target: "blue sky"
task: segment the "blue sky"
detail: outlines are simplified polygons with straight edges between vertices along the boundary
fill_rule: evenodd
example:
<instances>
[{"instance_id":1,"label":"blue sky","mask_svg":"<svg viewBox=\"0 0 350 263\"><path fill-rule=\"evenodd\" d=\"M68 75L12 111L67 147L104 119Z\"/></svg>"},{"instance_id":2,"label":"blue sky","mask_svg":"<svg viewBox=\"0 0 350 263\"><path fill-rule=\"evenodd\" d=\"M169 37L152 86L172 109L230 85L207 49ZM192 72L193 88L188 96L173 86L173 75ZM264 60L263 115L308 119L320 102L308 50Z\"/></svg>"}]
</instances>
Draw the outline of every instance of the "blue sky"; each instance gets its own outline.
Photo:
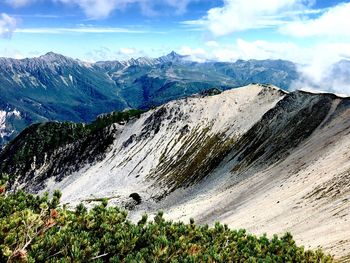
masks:
<instances>
[{"instance_id":1,"label":"blue sky","mask_svg":"<svg viewBox=\"0 0 350 263\"><path fill-rule=\"evenodd\" d=\"M12 3L0 0L0 13L4 13L16 19L16 28L10 37L0 39L0 55L19 56L33 56L52 51L87 60L112 59L143 55L154 56L162 55L173 50L179 51L184 45L199 46L203 39L203 32L191 29L181 24L182 21L198 19L206 15L206 11L221 4L221 1L206 0L190 3L183 8L167 4L162 1L146 10L138 3L128 4L124 7L112 9L108 15L94 17L83 8L78 5L61 3L56 1L36 1L18 6Z\"/></svg>"},{"instance_id":2,"label":"blue sky","mask_svg":"<svg viewBox=\"0 0 350 263\"><path fill-rule=\"evenodd\" d=\"M322 65L344 58L350 58L350 5L349 1L329 0L202 0L0 0L0 56L20 58L37 56L52 51L87 61L122 59L127 59L131 57L146 56L156 57L174 51L191 56L196 61L212 60L229 61L254 58L260 59L275 58L287 59L302 63L321 60Z\"/></svg>"}]
</instances>

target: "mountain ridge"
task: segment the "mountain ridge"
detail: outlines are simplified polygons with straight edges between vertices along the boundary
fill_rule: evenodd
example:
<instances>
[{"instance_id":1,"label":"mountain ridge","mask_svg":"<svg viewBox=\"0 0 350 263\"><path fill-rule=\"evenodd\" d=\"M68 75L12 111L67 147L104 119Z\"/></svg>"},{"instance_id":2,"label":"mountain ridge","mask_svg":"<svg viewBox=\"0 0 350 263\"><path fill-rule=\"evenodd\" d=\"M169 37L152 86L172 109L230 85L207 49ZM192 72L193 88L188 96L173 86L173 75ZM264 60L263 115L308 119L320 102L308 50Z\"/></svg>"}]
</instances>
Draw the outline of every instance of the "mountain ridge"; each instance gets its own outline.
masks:
<instances>
[{"instance_id":1,"label":"mountain ridge","mask_svg":"<svg viewBox=\"0 0 350 263\"><path fill-rule=\"evenodd\" d=\"M0 142L0 146L4 145L13 138L28 125L38 122L58 120L59 121L88 122L93 120L100 114L108 112L134 108L145 109L160 105L172 100L192 95L213 88L225 90L245 85L254 82L272 83L283 88L288 88L293 79L297 79L297 72L294 64L286 61L252 61L233 63L201 63L191 62L185 57L173 52L165 56L155 59L144 58L134 59L124 62L115 61L107 62L87 63L58 54L51 52L37 58L20 60L0 58L0 91L2 95L0 99L0 110L7 113L6 117L15 110L20 113L16 119L7 117L2 121Z\"/></svg>"},{"instance_id":2,"label":"mountain ridge","mask_svg":"<svg viewBox=\"0 0 350 263\"><path fill-rule=\"evenodd\" d=\"M350 248L349 231L349 203L344 201L350 193L350 185L347 179L350 169L348 161L350 142L346 139L350 129L350 99L330 94L316 94L303 91L286 92L269 85L251 85L246 87L229 90L213 96L196 96L173 101L146 112L126 122L119 122L103 127L89 139L79 140L59 147L50 154L45 151L31 152L22 164L10 165L8 160L15 160L31 134L44 134L35 128L22 134L0 154L1 171L12 175L12 187L25 189L34 192L57 189L62 189L64 202L70 205L83 201L88 205L102 198L108 198L111 204L129 208L131 218L136 221L145 212L152 213L160 209L164 211L167 218L175 220L187 220L192 217L201 224L212 223L217 220L236 228L244 227L254 233L282 233L290 230L297 240L313 248L320 246L338 257L342 256ZM142 198L141 204L135 205L129 195L137 192ZM82 161L80 157L92 152L91 147L103 150ZM60 138L54 133L49 132L53 138ZM340 231L331 231L335 226Z\"/></svg>"}]
</instances>

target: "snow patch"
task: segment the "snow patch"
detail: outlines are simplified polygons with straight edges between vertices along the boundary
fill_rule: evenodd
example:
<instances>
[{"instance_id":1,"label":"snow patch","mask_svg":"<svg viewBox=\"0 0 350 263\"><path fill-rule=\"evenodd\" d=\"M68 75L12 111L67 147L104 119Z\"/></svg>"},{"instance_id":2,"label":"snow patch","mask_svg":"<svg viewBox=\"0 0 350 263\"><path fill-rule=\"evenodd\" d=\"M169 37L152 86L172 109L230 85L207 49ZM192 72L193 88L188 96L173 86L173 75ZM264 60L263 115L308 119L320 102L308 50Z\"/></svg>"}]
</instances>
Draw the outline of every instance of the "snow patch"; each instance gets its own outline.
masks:
<instances>
[{"instance_id":1,"label":"snow patch","mask_svg":"<svg viewBox=\"0 0 350 263\"><path fill-rule=\"evenodd\" d=\"M0 110L0 138L2 138L10 136L14 131L15 130L9 130L9 128L7 126L7 122L8 118L13 117L20 119L21 117L21 113L17 110L16 109L12 111L8 111Z\"/></svg>"},{"instance_id":2,"label":"snow patch","mask_svg":"<svg viewBox=\"0 0 350 263\"><path fill-rule=\"evenodd\" d=\"M73 85L73 77L70 73L69 75L69 79Z\"/></svg>"}]
</instances>

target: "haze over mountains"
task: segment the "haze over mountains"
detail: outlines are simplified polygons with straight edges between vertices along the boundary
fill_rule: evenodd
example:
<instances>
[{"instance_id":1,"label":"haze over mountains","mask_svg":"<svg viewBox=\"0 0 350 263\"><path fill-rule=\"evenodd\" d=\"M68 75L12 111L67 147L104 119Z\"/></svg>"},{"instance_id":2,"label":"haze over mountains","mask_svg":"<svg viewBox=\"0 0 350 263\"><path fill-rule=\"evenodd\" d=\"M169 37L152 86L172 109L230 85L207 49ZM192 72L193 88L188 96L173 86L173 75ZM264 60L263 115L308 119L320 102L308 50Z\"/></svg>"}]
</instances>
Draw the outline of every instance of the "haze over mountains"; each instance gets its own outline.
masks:
<instances>
[{"instance_id":1,"label":"haze over mountains","mask_svg":"<svg viewBox=\"0 0 350 263\"><path fill-rule=\"evenodd\" d=\"M296 67L292 62L277 60L266 60L262 61L254 60L244 61L240 60L234 63L222 63L216 62L198 63L189 61L186 57L173 52L165 56L155 59L146 58L132 59L124 62L114 61L98 62L93 64L84 62L53 53L49 53L40 57L20 60L4 58L0 58L0 147L12 139L21 131L30 124L52 120L59 121L89 122L95 119L99 114L119 110L134 108L146 109L179 98L188 96L212 88L224 90L241 86L251 83L270 83L285 89L289 88L292 82L298 78Z\"/></svg>"},{"instance_id":2,"label":"haze over mountains","mask_svg":"<svg viewBox=\"0 0 350 263\"><path fill-rule=\"evenodd\" d=\"M59 188L63 191L63 202L73 206L82 200L88 206L106 197L111 204L129 208L132 218L137 219L145 212L151 213L163 208L168 219L187 220L192 216L200 223L212 223L218 220L235 228L245 228L254 233L280 233L291 231L298 242L314 248L320 246L338 257L346 255L350 249L349 165L350 100L330 94L316 94L300 91L288 93L270 85L250 85L246 87L226 91L215 95L202 95L173 101L144 113L134 111L102 116L90 126L68 123L51 123L34 125L27 129L5 148L0 157L0 171L10 174L10 185L12 189L22 188L35 193ZM142 199L140 204L135 203L131 197L136 192Z\"/></svg>"}]
</instances>

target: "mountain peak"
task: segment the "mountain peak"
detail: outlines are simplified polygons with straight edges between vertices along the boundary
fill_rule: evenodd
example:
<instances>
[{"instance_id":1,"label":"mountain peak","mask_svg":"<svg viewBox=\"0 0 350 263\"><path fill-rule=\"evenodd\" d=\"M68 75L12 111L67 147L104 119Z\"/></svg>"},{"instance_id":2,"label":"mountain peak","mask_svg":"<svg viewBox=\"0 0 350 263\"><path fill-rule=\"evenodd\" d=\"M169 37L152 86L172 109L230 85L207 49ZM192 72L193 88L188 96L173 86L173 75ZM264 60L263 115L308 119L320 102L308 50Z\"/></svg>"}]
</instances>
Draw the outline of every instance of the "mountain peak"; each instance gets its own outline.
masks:
<instances>
[{"instance_id":1,"label":"mountain peak","mask_svg":"<svg viewBox=\"0 0 350 263\"><path fill-rule=\"evenodd\" d=\"M166 54L166 57L174 59L181 59L186 56L183 56L174 51L170 52L167 56Z\"/></svg>"},{"instance_id":2,"label":"mountain peak","mask_svg":"<svg viewBox=\"0 0 350 263\"><path fill-rule=\"evenodd\" d=\"M160 63L171 62L183 62L185 58L189 57L187 56L181 55L177 53L174 51L173 51L168 54L164 56L159 57L158 60Z\"/></svg>"},{"instance_id":3,"label":"mountain peak","mask_svg":"<svg viewBox=\"0 0 350 263\"><path fill-rule=\"evenodd\" d=\"M168 56L176 57L180 57L181 55L180 56L177 52L173 51L169 53Z\"/></svg>"},{"instance_id":4,"label":"mountain peak","mask_svg":"<svg viewBox=\"0 0 350 263\"><path fill-rule=\"evenodd\" d=\"M39 57L42 57L40 58L53 57L57 58L62 57L66 57L62 55L51 51L47 53Z\"/></svg>"},{"instance_id":5,"label":"mountain peak","mask_svg":"<svg viewBox=\"0 0 350 263\"><path fill-rule=\"evenodd\" d=\"M72 59L60 54L52 52L49 52L44 55L40 56L39 58L47 62L66 62L72 60Z\"/></svg>"}]
</instances>

